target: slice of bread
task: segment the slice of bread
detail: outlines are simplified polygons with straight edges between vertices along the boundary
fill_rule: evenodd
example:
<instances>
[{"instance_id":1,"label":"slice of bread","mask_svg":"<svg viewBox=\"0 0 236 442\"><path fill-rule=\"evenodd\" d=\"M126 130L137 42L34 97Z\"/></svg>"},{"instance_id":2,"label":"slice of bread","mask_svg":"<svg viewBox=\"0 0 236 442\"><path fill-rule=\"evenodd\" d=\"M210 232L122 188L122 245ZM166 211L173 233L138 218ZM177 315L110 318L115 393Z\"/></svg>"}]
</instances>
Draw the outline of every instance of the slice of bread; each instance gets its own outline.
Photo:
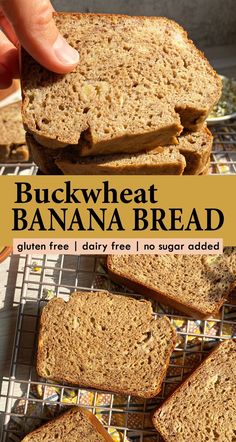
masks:
<instances>
[{"instance_id":1,"label":"slice of bread","mask_svg":"<svg viewBox=\"0 0 236 442\"><path fill-rule=\"evenodd\" d=\"M58 28L70 44L80 52L80 62L74 71L63 76L52 73L45 69L22 49L22 60L23 120L27 131L33 134L42 145L54 148L72 145L79 147L81 156L115 153L131 153L153 148L159 145L176 144L178 135L186 128L195 131L201 128L208 114L221 95L221 81L201 52L198 51L183 29L177 23L162 17L134 17L115 15L76 14L59 13L54 16Z\"/></svg>"},{"instance_id":2,"label":"slice of bread","mask_svg":"<svg viewBox=\"0 0 236 442\"><path fill-rule=\"evenodd\" d=\"M199 174L199 176L206 175L208 175L210 167L210 157L209 160L206 165Z\"/></svg>"},{"instance_id":3,"label":"slice of bread","mask_svg":"<svg viewBox=\"0 0 236 442\"><path fill-rule=\"evenodd\" d=\"M152 153L122 154L118 154L93 157L88 157L74 162L70 160L59 159L54 162L65 175L90 175L120 175L124 174L131 175L182 175L186 165L184 156L180 154L179 150L175 148L168 148L160 147L158 152Z\"/></svg>"},{"instance_id":4,"label":"slice of bread","mask_svg":"<svg viewBox=\"0 0 236 442\"><path fill-rule=\"evenodd\" d=\"M178 138L179 146L157 147L152 151L145 153L139 153L131 155L127 154L118 154L85 158L81 159L74 159L74 155L73 151L66 157L63 149L58 158L55 162L59 169L65 174L77 175L90 174L102 174L106 175L121 174L133 174L180 175L184 174L189 175L197 175L203 172L208 164L213 142L213 137L211 133L207 128L203 128L200 132L186 132Z\"/></svg>"},{"instance_id":5,"label":"slice of bread","mask_svg":"<svg viewBox=\"0 0 236 442\"><path fill-rule=\"evenodd\" d=\"M33 159L43 173L48 174L82 175L120 175L118 174L139 175L151 174L158 175L182 175L186 165L184 156L179 153L179 150L174 147L167 148L161 147L155 153L119 154L92 157L80 158L76 155L76 149L65 152L65 149L52 149L43 147L37 143L32 135L27 133L26 139L31 151Z\"/></svg>"},{"instance_id":6,"label":"slice of bread","mask_svg":"<svg viewBox=\"0 0 236 442\"><path fill-rule=\"evenodd\" d=\"M178 139L178 149L180 153L185 157L186 162L186 166L183 173L185 175L197 175L201 174L206 167L209 161L213 143L213 137L210 131L207 127L203 127L199 132L194 132L184 131L182 135ZM155 149L150 152L155 153Z\"/></svg>"},{"instance_id":7,"label":"slice of bread","mask_svg":"<svg viewBox=\"0 0 236 442\"><path fill-rule=\"evenodd\" d=\"M21 112L21 102L17 102L1 108L0 109L0 131L1 135L0 144L0 161L3 162L28 161L29 155L28 147L26 146L25 133L23 126Z\"/></svg>"},{"instance_id":8,"label":"slice of bread","mask_svg":"<svg viewBox=\"0 0 236 442\"><path fill-rule=\"evenodd\" d=\"M131 154L118 154L83 158L79 158L79 153L77 149L52 149L44 147L37 143L32 135L27 133L26 139L35 162L43 173L48 174L61 174L61 173L74 175L93 174L138 174L154 174L158 175L163 174L177 175L186 174L200 174L207 167L212 146L213 138L210 132L207 128L203 128L200 132L193 133L185 132L179 138L178 148L174 146L164 147L159 147L150 152Z\"/></svg>"},{"instance_id":9,"label":"slice of bread","mask_svg":"<svg viewBox=\"0 0 236 442\"><path fill-rule=\"evenodd\" d=\"M108 271L113 280L126 286L148 297L151 297L178 310L197 318L207 318L214 315L218 312L230 293L236 285L236 249L231 247L227 253L227 247L224 255L111 255L109 256L107 262Z\"/></svg>"},{"instance_id":10,"label":"slice of bread","mask_svg":"<svg viewBox=\"0 0 236 442\"><path fill-rule=\"evenodd\" d=\"M226 442L235 440L236 428L236 392L235 388L236 372L236 340L228 339L220 344L179 388L154 412L153 419L154 425L166 442L183 442L212 441Z\"/></svg>"},{"instance_id":11,"label":"slice of bread","mask_svg":"<svg viewBox=\"0 0 236 442\"><path fill-rule=\"evenodd\" d=\"M52 420L26 436L22 441L23 442L65 442L75 441L82 442L113 442L113 440L106 431L105 429L98 419L90 412L88 410L77 407L73 407L58 417Z\"/></svg>"},{"instance_id":12,"label":"slice of bread","mask_svg":"<svg viewBox=\"0 0 236 442\"><path fill-rule=\"evenodd\" d=\"M5 89L1 89L0 92L0 105L2 105L1 101L8 97L14 93L19 90L20 86L20 81L18 79L14 79L11 85L11 86Z\"/></svg>"},{"instance_id":13,"label":"slice of bread","mask_svg":"<svg viewBox=\"0 0 236 442\"><path fill-rule=\"evenodd\" d=\"M68 303L57 297L48 302L43 310L41 318L37 359L37 372L41 377L59 382L121 393L139 397L154 397L159 391L166 372L171 354L176 342L176 333L168 318L154 319L151 303L119 295L114 295L107 292L79 292L71 295Z\"/></svg>"}]
</instances>

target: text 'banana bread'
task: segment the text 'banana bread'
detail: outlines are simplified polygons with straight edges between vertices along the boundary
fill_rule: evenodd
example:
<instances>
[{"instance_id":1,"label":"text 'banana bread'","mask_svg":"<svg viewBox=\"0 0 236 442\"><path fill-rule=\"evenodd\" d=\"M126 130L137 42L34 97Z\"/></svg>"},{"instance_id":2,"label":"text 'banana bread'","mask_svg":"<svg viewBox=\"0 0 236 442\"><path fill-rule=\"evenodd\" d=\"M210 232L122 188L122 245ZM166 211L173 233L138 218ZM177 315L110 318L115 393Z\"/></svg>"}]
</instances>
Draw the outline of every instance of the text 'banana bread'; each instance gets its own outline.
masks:
<instances>
[{"instance_id":1,"label":"text 'banana bread'","mask_svg":"<svg viewBox=\"0 0 236 442\"><path fill-rule=\"evenodd\" d=\"M226 248L223 255L114 255L110 255L107 262L109 273L113 280L130 288L148 297L149 296L159 301L185 313L197 318L206 318L214 315L218 312L230 293L236 285L236 248Z\"/></svg>"},{"instance_id":2,"label":"text 'banana bread'","mask_svg":"<svg viewBox=\"0 0 236 442\"><path fill-rule=\"evenodd\" d=\"M152 315L152 307L150 302L136 300L132 298L119 295L113 295L107 292L80 292L72 294L68 302L58 298L52 299L44 308L41 317L37 361L37 369L39 376L59 382L111 391L141 397L152 397L158 393L169 363L169 359L176 342L176 333L168 318L164 317L155 320Z\"/></svg>"},{"instance_id":3,"label":"text 'banana bread'","mask_svg":"<svg viewBox=\"0 0 236 442\"><path fill-rule=\"evenodd\" d=\"M194 372L163 404L154 414L153 419L154 425L161 434L166 442L211 442L215 441L224 442L231 442L235 441L236 435L236 340L228 339L219 345Z\"/></svg>"},{"instance_id":4,"label":"text 'banana bread'","mask_svg":"<svg viewBox=\"0 0 236 442\"><path fill-rule=\"evenodd\" d=\"M133 153L161 145L176 144L178 136L184 128L195 131L201 128L211 109L221 96L221 80L200 51L198 51L183 29L177 23L162 17L133 17L117 15L73 14L57 13L54 17L59 30L66 39L80 54L80 62L73 72L62 76L48 71L38 64L32 57L22 50L22 62L23 120L27 131L33 134L42 145L54 148L72 145L79 147L81 156L115 153Z\"/></svg>"},{"instance_id":5,"label":"text 'banana bread'","mask_svg":"<svg viewBox=\"0 0 236 442\"><path fill-rule=\"evenodd\" d=\"M90 412L84 409L77 407L73 407L68 411L56 418L50 421L25 437L22 442L54 442L52 441L61 442L112 442L113 440L106 431L98 419Z\"/></svg>"}]
</instances>

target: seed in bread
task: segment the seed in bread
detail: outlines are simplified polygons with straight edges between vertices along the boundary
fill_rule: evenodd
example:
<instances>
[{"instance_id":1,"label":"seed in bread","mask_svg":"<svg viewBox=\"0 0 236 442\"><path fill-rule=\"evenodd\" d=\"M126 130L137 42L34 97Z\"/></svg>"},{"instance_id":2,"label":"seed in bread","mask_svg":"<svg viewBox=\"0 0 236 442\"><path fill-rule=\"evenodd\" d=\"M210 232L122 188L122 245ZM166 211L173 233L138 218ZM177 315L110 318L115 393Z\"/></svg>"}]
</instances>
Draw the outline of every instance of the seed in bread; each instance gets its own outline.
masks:
<instances>
[{"instance_id":1,"label":"seed in bread","mask_svg":"<svg viewBox=\"0 0 236 442\"><path fill-rule=\"evenodd\" d=\"M107 292L79 292L71 295L68 303L59 298L52 299L44 308L41 317L37 361L37 371L41 377L59 382L127 394L139 397L152 397L158 393L168 365L169 359L176 342L176 333L168 318L154 319L151 303L147 301L140 301L132 298L119 295L113 295Z\"/></svg>"}]
</instances>

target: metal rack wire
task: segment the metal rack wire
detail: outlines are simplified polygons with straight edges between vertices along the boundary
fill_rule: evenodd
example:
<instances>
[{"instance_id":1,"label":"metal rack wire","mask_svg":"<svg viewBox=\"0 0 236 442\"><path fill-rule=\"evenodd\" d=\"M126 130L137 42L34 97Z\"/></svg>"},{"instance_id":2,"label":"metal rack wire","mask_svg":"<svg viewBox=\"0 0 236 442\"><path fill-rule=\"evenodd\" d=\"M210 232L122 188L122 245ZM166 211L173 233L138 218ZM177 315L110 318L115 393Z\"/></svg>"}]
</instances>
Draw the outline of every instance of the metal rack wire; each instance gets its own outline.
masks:
<instances>
[{"instance_id":1,"label":"metal rack wire","mask_svg":"<svg viewBox=\"0 0 236 442\"><path fill-rule=\"evenodd\" d=\"M173 355L161 392L154 400L138 400L129 396L120 396L104 392L100 392L90 389L85 390L56 384L39 379L35 370L35 351L37 339L38 321L41 308L51 296L61 296L66 300L71 292L76 289L87 290L95 290L106 289L127 295L128 291L124 288L113 284L109 279L104 268L102 257L68 255L67 256L29 256L22 258L19 270L22 285L20 297L17 304L19 308L14 349L11 367L11 372L6 393L6 408L3 432L3 441L19 441L28 432L58 412L66 406L78 404L89 409L103 419L104 426L113 434L117 441L148 442L162 441L152 426L150 418L150 411L158 405L183 379L202 359L207 352L220 340L229 338L236 333L236 303L232 299L224 305L219 317L209 320L204 320L195 321L173 310L154 302L153 307L157 315L167 314L177 328L179 340Z\"/></svg>"}]
</instances>

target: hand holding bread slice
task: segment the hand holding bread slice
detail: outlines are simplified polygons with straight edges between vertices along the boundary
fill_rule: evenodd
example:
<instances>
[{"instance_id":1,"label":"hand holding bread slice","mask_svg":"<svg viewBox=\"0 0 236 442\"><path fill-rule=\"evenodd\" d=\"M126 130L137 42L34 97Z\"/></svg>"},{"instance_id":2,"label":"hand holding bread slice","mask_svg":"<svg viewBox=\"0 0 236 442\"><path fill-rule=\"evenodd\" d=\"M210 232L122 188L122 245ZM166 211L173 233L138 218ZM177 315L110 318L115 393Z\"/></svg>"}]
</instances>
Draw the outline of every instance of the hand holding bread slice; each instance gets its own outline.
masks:
<instances>
[{"instance_id":1,"label":"hand holding bread slice","mask_svg":"<svg viewBox=\"0 0 236 442\"><path fill-rule=\"evenodd\" d=\"M68 14L60 13L55 15L56 23L60 31L71 45L80 52L80 62L74 71L64 76L52 73L43 68L23 50L22 61L23 119L26 130L33 136L38 146L38 150L46 148L53 150L60 149L65 151L64 160L54 166L66 173L72 168L72 173L82 173L80 165L73 166L79 158L101 155L126 154L131 155L140 152L147 152L160 146L168 146L178 144L178 137L184 130L201 131L208 114L221 95L221 80L200 51L198 51L183 29L174 22L162 17L132 17L115 15L77 14ZM209 159L198 170L193 166L194 173L200 174ZM66 155L70 150L73 161L68 165Z\"/></svg>"}]
</instances>

